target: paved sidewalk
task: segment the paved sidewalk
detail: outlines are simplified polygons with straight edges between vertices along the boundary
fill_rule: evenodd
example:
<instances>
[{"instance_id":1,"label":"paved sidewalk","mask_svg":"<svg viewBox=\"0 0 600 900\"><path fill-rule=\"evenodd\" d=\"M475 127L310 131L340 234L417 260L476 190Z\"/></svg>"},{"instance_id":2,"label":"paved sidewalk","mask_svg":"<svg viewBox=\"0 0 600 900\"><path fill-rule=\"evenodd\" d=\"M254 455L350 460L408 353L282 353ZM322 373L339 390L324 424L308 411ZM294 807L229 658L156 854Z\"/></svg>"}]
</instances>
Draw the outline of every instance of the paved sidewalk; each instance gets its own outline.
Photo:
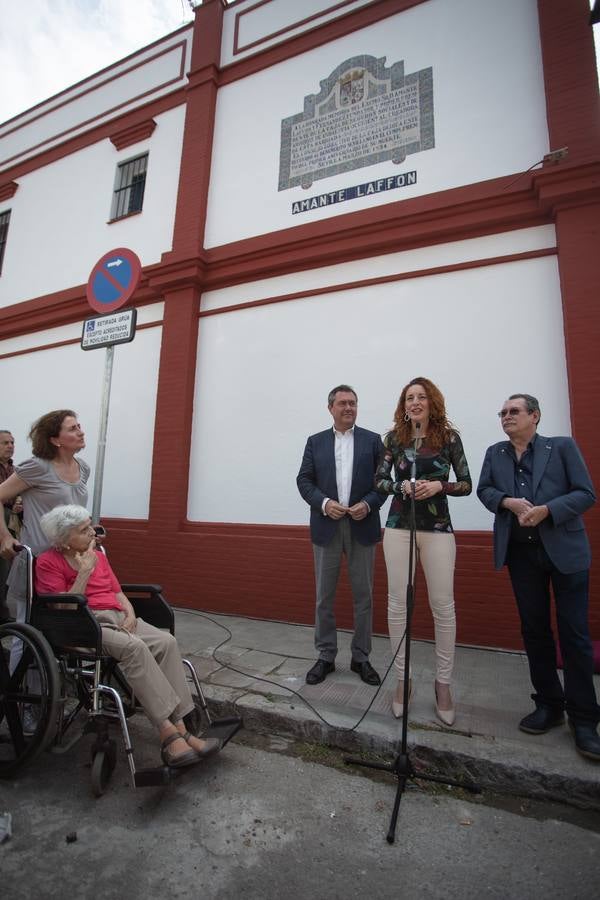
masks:
<instances>
[{"instance_id":1,"label":"paved sidewalk","mask_svg":"<svg viewBox=\"0 0 600 900\"><path fill-rule=\"evenodd\" d=\"M365 719L351 732L377 691L350 671L350 633L340 632L336 671L318 686L306 686L304 676L315 660L312 627L206 613L214 623L192 610L177 609L176 632L183 653L194 661L211 708L224 715L234 710L243 716L246 729L289 735L309 741L321 742L354 752L371 751L393 758L399 747L402 723L391 716L391 697L396 677L390 672ZM600 766L577 755L568 727L556 728L542 736L528 736L517 729L518 720L533 708L525 654L457 647L453 692L458 714L451 730L440 725L434 714L434 650L430 642L414 641L412 647L413 691L408 734L410 758L415 768L476 780L481 786L507 792L555 799L600 808ZM389 639L375 637L370 660L383 678L391 660ZM231 630L232 640L215 650L228 634L223 628ZM301 699L308 701L327 722L323 722ZM293 696L286 688L297 691L302 697ZM596 677L597 690L600 696L600 678ZM231 672L224 663L240 671Z\"/></svg>"}]
</instances>

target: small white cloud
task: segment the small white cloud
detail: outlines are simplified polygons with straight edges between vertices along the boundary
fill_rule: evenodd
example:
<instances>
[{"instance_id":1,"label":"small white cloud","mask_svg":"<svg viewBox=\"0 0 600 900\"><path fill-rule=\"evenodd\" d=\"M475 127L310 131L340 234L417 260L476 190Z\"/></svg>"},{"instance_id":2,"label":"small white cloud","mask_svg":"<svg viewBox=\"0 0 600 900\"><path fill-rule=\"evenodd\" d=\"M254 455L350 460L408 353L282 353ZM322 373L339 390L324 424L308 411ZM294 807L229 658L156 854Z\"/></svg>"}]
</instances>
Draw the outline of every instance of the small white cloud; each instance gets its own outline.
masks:
<instances>
[{"instance_id":1,"label":"small white cloud","mask_svg":"<svg viewBox=\"0 0 600 900\"><path fill-rule=\"evenodd\" d=\"M0 122L5 121L174 30L192 19L193 14L186 0L75 0L29 0L28 3L3 3L0 33L0 54L4 89L0 93Z\"/></svg>"}]
</instances>

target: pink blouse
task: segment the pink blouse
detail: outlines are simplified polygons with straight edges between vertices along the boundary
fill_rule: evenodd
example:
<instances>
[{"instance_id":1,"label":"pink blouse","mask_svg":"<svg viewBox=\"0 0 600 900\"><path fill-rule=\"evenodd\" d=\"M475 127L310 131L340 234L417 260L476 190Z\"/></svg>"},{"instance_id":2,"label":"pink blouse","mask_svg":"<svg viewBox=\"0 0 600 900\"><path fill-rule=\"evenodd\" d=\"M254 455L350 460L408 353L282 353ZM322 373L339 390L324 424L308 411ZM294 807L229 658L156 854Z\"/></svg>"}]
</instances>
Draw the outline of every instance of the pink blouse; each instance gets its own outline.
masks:
<instances>
[{"instance_id":1,"label":"pink blouse","mask_svg":"<svg viewBox=\"0 0 600 900\"><path fill-rule=\"evenodd\" d=\"M35 577L36 593L41 594L67 593L73 585L79 573L71 567L63 555L56 550L52 549L43 553L37 558L35 566ZM115 595L121 592L121 587L112 570L106 556L100 551L95 551L97 556L97 563L88 580L85 590L85 595L90 609L95 610L117 609L123 612L123 607Z\"/></svg>"}]
</instances>

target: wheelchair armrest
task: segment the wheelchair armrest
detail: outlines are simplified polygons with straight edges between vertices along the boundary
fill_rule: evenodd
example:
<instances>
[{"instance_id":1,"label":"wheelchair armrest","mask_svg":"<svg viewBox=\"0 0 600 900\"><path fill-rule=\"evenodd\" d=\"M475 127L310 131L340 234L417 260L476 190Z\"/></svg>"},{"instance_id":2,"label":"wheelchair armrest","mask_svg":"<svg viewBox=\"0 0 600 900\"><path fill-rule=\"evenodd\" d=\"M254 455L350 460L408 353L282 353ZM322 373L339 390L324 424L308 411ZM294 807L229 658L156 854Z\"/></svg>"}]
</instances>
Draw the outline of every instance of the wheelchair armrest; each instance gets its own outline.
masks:
<instances>
[{"instance_id":1,"label":"wheelchair armrest","mask_svg":"<svg viewBox=\"0 0 600 900\"><path fill-rule=\"evenodd\" d=\"M155 627L169 630L174 635L174 612L162 594L162 589L161 585L143 584L121 584L122 591L128 598L137 616Z\"/></svg>"},{"instance_id":2,"label":"wheelchair armrest","mask_svg":"<svg viewBox=\"0 0 600 900\"><path fill-rule=\"evenodd\" d=\"M88 606L87 600L83 595L67 593L36 595L33 599L31 614L31 624L43 633L53 648L82 647L93 648L98 656L102 654L102 634L100 625Z\"/></svg>"},{"instance_id":3,"label":"wheelchair armrest","mask_svg":"<svg viewBox=\"0 0 600 900\"><path fill-rule=\"evenodd\" d=\"M33 599L33 608L40 608L44 607L53 608L65 608L65 606L69 608L88 605L87 599L84 595L78 594L74 594L65 592L56 594L36 594Z\"/></svg>"},{"instance_id":4,"label":"wheelchair armrest","mask_svg":"<svg viewBox=\"0 0 600 900\"><path fill-rule=\"evenodd\" d=\"M145 583L139 584L128 583L121 585L123 592L127 594L127 591L138 592L147 592L155 594L162 594L162 585Z\"/></svg>"}]
</instances>

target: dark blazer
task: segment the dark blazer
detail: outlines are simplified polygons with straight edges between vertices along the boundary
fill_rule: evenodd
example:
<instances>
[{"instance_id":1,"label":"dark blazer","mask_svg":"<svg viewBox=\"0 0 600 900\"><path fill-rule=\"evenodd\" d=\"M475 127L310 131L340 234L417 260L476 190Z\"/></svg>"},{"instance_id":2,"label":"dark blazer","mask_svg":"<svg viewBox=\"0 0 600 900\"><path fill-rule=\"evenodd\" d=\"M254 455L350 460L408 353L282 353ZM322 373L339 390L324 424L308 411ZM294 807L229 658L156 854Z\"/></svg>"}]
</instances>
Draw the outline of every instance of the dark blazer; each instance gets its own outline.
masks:
<instances>
[{"instance_id":1,"label":"dark blazer","mask_svg":"<svg viewBox=\"0 0 600 900\"><path fill-rule=\"evenodd\" d=\"M574 440L569 437L547 437L537 434L533 443L533 505L547 505L550 515L538 525L539 536L545 550L553 564L561 573L569 574L589 568L591 561L590 546L581 516L595 501L594 489L583 458ZM508 441L502 441L488 448L483 464L477 491L478 498L494 515L494 548L496 568L501 568L506 561L511 530L512 512L499 506L503 498L514 496L514 463L506 449L511 445Z\"/></svg>"},{"instance_id":2,"label":"dark blazer","mask_svg":"<svg viewBox=\"0 0 600 900\"><path fill-rule=\"evenodd\" d=\"M322 504L325 497L339 501L336 479L334 436L333 427L308 438L297 480L298 489L303 498L311 506L310 525L312 542L318 545L325 546L330 543L340 522L322 514ZM353 472L349 505L365 500L372 511L361 521L349 520L353 536L364 546L381 541L381 528L379 508L387 498L375 490L374 483L375 472L383 451L383 445L379 435L355 425L354 431Z\"/></svg>"}]
</instances>

